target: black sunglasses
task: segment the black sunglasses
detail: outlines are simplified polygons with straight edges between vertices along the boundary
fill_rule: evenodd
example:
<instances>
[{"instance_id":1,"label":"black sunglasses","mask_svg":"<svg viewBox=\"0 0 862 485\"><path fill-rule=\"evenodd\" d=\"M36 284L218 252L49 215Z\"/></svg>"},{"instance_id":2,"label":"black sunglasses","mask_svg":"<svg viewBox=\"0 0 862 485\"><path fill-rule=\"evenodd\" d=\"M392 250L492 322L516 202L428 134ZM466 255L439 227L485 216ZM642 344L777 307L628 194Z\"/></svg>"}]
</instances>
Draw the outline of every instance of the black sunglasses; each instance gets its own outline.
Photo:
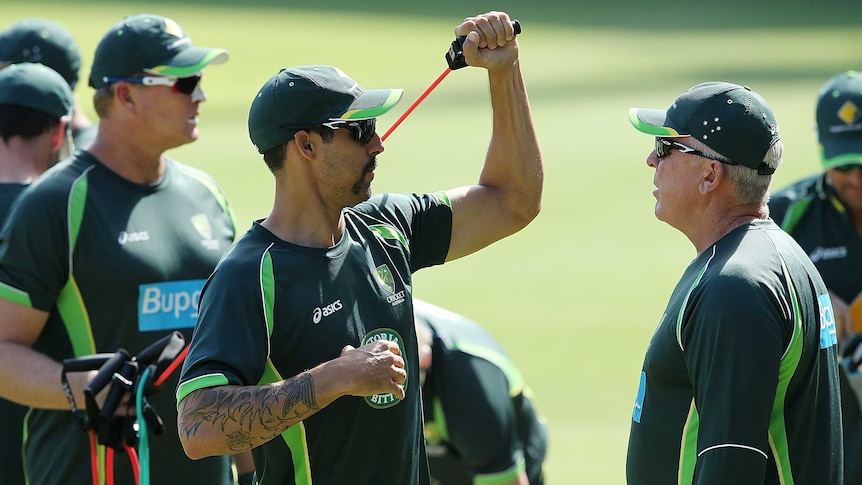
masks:
<instances>
[{"instance_id":1,"label":"black sunglasses","mask_svg":"<svg viewBox=\"0 0 862 485\"><path fill-rule=\"evenodd\" d=\"M671 151L675 149L683 153L688 153L710 159L713 159L707 156L702 152L681 143L675 141L671 141L665 138L656 137L655 150L657 157L661 159L669 155Z\"/></svg>"},{"instance_id":2,"label":"black sunglasses","mask_svg":"<svg viewBox=\"0 0 862 485\"><path fill-rule=\"evenodd\" d=\"M151 76L133 77L103 77L103 81L107 83L124 82L137 84L141 84L145 86L151 86L162 85L171 87L173 91L189 95L193 93L201 80L202 76L199 74L187 77Z\"/></svg>"},{"instance_id":3,"label":"black sunglasses","mask_svg":"<svg viewBox=\"0 0 862 485\"><path fill-rule=\"evenodd\" d=\"M376 132L376 118L356 120L335 119L312 126L302 125L281 125L280 130L305 130L310 128L322 126L334 130L341 128L347 129L355 140L364 145L369 143L372 139Z\"/></svg>"},{"instance_id":4,"label":"black sunglasses","mask_svg":"<svg viewBox=\"0 0 862 485\"><path fill-rule=\"evenodd\" d=\"M833 167L837 170L844 173L849 173L854 170L862 170L862 164L854 163L850 163L852 164L847 164L836 167Z\"/></svg>"}]
</instances>

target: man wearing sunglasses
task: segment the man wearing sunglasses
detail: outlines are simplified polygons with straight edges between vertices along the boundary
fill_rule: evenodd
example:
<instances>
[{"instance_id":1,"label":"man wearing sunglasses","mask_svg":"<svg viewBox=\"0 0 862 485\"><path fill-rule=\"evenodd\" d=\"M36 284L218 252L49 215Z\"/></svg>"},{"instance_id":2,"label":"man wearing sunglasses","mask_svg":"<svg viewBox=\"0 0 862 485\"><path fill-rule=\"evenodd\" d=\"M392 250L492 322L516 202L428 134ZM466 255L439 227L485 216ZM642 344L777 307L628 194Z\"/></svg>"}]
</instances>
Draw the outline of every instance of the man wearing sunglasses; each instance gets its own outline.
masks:
<instances>
[{"instance_id":1,"label":"man wearing sunglasses","mask_svg":"<svg viewBox=\"0 0 862 485\"><path fill-rule=\"evenodd\" d=\"M853 338L862 327L862 74L850 71L836 74L823 84L818 94L815 112L822 172L795 182L775 193L769 202L770 216L792 236L808 254L822 276L829 290L835 314L839 340L846 365L841 375L843 426L844 430L845 484L862 484L862 413L857 389L862 390L862 375L859 368L862 358L861 335Z\"/></svg>"},{"instance_id":2,"label":"man wearing sunglasses","mask_svg":"<svg viewBox=\"0 0 862 485\"><path fill-rule=\"evenodd\" d=\"M542 186L542 161L518 60L518 45L510 17L498 11L467 19L455 28L455 36L466 36L464 51L468 64L488 71L493 112L493 135L477 184L430 194L371 194L371 185L384 147L373 120L391 110L403 95L401 89L365 89L340 70L330 66L303 66L285 69L271 77L256 94L249 113L249 135L275 178L275 201L271 213L242 236L210 278L201 298L201 313L177 392L180 434L188 454L196 458L253 449L258 484L428 484L430 480L422 431L418 353L412 304L412 271L463 257L525 227L539 212Z\"/></svg>"},{"instance_id":3,"label":"man wearing sunglasses","mask_svg":"<svg viewBox=\"0 0 862 485\"><path fill-rule=\"evenodd\" d=\"M235 237L233 215L224 194L207 174L167 158L164 151L197 140L199 107L204 98L199 82L200 73L207 65L227 61L225 50L194 46L176 21L156 15L140 15L126 18L109 29L97 46L89 79L100 121L94 142L41 177L17 201L0 236L0 396L32 407L26 422L24 450L29 484L105 484L104 446L95 450L97 467L91 471L91 454L87 434L81 431L60 383L62 360L123 349L134 354L177 329L189 340L196 315L196 301L204 282ZM151 483L229 483L229 458L217 457L195 462L184 456L175 428L176 412L172 391L177 382L175 376L148 399L165 424L163 433L149 441ZM69 373L72 395L79 409L84 408L83 390L94 373ZM114 462L115 483L136 483L129 460L121 453Z\"/></svg>"},{"instance_id":4,"label":"man wearing sunglasses","mask_svg":"<svg viewBox=\"0 0 862 485\"><path fill-rule=\"evenodd\" d=\"M768 217L768 185L783 156L777 121L766 100L748 88L730 83L700 83L678 97L667 110L632 108L628 117L637 130L656 137L655 148L645 160L654 171L655 216L685 234L698 252L673 291L646 352L633 412L627 459L628 484L664 484L791 483L806 485L838 483L843 479L838 357L834 317L827 288L803 249Z\"/></svg>"}]
</instances>

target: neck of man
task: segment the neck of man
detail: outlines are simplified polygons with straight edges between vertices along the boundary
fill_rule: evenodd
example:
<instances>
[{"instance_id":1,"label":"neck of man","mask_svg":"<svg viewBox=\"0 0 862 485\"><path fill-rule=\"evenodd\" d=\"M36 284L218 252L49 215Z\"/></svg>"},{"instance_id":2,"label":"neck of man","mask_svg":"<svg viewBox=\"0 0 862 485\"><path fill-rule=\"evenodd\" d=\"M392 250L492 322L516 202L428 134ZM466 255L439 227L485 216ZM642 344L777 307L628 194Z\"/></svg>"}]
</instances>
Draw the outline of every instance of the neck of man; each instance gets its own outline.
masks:
<instances>
[{"instance_id":1,"label":"neck of man","mask_svg":"<svg viewBox=\"0 0 862 485\"><path fill-rule=\"evenodd\" d=\"M97 137L87 150L108 168L122 177L136 184L147 185L156 183L163 178L166 165L162 147L139 143L129 134L123 134L113 133L109 123L99 123Z\"/></svg>"},{"instance_id":2,"label":"neck of man","mask_svg":"<svg viewBox=\"0 0 862 485\"><path fill-rule=\"evenodd\" d=\"M722 210L715 214L704 213L692 230L685 232L695 247L698 255L702 253L719 240L738 227L749 224L753 221L767 219L769 214L767 205L754 206L750 205L741 205Z\"/></svg>"},{"instance_id":3,"label":"neck of man","mask_svg":"<svg viewBox=\"0 0 862 485\"><path fill-rule=\"evenodd\" d=\"M0 183L15 183L28 184L32 182L56 161L56 155L46 143L39 137L27 140L21 137L12 137L7 145L0 138Z\"/></svg>"}]
</instances>

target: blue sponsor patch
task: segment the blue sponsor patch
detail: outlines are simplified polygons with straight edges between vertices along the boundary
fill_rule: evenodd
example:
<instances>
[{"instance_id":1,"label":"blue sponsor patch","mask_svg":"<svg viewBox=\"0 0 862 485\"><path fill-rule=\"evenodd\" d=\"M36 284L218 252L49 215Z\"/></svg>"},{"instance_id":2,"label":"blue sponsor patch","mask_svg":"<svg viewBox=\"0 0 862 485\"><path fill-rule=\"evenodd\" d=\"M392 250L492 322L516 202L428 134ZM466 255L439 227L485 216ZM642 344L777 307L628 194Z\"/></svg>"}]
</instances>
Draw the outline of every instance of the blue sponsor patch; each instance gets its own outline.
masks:
<instances>
[{"instance_id":1,"label":"blue sponsor patch","mask_svg":"<svg viewBox=\"0 0 862 485\"><path fill-rule=\"evenodd\" d=\"M820 314L820 348L824 349L837 344L837 336L835 318L830 298L828 294L818 295L818 299Z\"/></svg>"},{"instance_id":2,"label":"blue sponsor patch","mask_svg":"<svg viewBox=\"0 0 862 485\"><path fill-rule=\"evenodd\" d=\"M177 281L139 285L138 318L139 330L143 332L187 328L194 328L197 319L199 299L205 279Z\"/></svg>"},{"instance_id":3,"label":"blue sponsor patch","mask_svg":"<svg viewBox=\"0 0 862 485\"><path fill-rule=\"evenodd\" d=\"M635 423L640 423L643 407L645 395L646 379L646 375L645 371L642 371L636 400L634 407L632 418Z\"/></svg>"}]
</instances>

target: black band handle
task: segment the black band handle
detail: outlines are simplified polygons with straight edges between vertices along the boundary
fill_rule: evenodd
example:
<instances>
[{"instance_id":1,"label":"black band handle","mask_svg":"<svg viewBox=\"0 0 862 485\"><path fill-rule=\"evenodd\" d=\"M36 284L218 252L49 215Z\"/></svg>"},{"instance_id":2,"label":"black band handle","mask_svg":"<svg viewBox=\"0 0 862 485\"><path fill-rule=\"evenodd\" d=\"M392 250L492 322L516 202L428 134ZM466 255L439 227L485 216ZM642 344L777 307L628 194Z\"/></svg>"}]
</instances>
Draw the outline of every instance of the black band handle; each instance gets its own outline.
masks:
<instances>
[{"instance_id":1,"label":"black band handle","mask_svg":"<svg viewBox=\"0 0 862 485\"><path fill-rule=\"evenodd\" d=\"M466 36L458 36L452 43L445 56L450 69L455 70L468 66L463 54L463 43L466 39ZM516 35L521 33L521 26L519 20L513 20L512 22L513 30Z\"/></svg>"}]
</instances>

